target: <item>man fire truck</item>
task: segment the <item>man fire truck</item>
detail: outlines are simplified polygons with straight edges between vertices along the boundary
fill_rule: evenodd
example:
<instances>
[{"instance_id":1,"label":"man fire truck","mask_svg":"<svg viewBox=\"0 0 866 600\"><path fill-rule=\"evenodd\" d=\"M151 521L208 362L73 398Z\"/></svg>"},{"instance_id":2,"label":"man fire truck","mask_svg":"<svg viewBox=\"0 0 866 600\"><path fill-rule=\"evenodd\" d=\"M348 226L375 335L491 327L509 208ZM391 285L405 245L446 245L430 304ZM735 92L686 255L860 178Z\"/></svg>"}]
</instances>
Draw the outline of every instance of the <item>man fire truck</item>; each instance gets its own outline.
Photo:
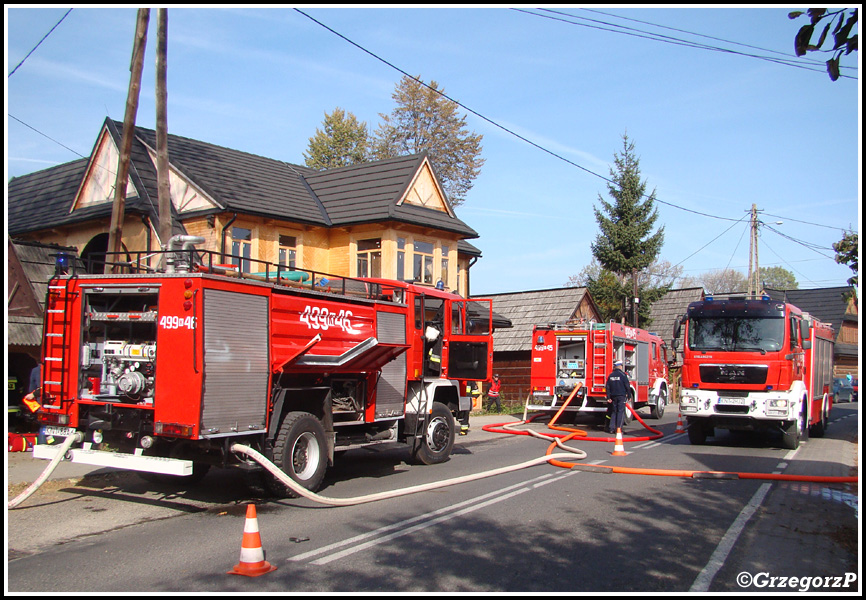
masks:
<instances>
[{"instance_id":1,"label":"man fire truck","mask_svg":"<svg viewBox=\"0 0 866 600\"><path fill-rule=\"evenodd\" d=\"M176 236L165 253L166 265L158 270L137 267L157 257L137 256L123 274L60 273L50 281L44 327L42 408L38 416L46 434L55 438L81 433L84 441L67 455L75 462L135 470L160 477L183 475L199 478L211 466L240 466L275 495L294 495L285 485L230 449L237 441L261 452L305 488L315 492L338 451L388 442L407 442L416 461L430 465L448 460L455 438L454 412L470 408L465 382L490 380L492 357L492 303L488 300L467 300L452 293L396 281L344 278L264 263L262 272L248 273L234 265L219 264L221 255L194 250L202 237ZM52 458L56 447L39 445L37 458Z\"/></svg>"},{"instance_id":2,"label":"man fire truck","mask_svg":"<svg viewBox=\"0 0 866 600\"><path fill-rule=\"evenodd\" d=\"M623 367L632 385L632 393L626 402L635 410L650 406L652 418L662 418L668 399L668 367L664 340L656 334L621 324L578 321L565 324L536 325L533 329L533 342L531 354L531 396L527 405L527 410L546 411L558 410L577 386L581 386L565 411L573 413L591 413L603 420L608 408L605 383L615 360L623 360ZM626 410L626 423L631 421L631 411Z\"/></svg>"},{"instance_id":3,"label":"man fire truck","mask_svg":"<svg viewBox=\"0 0 866 600\"><path fill-rule=\"evenodd\" d=\"M692 444L703 444L716 428L751 431L760 430L781 431L784 448L797 449L801 437L824 435L832 403L830 388L832 383L834 340L833 330L791 304L775 301L765 295L760 298L733 297L722 299L709 296L702 301L691 303L684 318L675 324L674 343L678 346L682 334L684 358L682 371L681 412L687 417L689 438Z\"/></svg>"}]
</instances>

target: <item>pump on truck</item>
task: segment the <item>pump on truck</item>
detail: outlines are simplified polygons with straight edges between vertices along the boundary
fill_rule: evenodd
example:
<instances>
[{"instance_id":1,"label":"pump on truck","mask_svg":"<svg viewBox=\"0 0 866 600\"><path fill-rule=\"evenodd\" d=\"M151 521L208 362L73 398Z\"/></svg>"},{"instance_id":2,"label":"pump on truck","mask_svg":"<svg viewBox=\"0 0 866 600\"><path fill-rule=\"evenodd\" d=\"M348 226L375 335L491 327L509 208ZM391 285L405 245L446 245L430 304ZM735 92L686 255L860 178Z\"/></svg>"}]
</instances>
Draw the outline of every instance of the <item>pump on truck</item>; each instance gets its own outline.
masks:
<instances>
[{"instance_id":1,"label":"pump on truck","mask_svg":"<svg viewBox=\"0 0 866 600\"><path fill-rule=\"evenodd\" d=\"M565 411L574 414L595 414L601 421L608 410L605 383L615 360L620 359L632 385L632 392L627 402L634 410L649 406L653 418L661 418L668 402L669 392L666 347L664 340L656 334L621 324L583 321L537 325L533 329L533 339L531 355L531 394L527 406L527 410L554 411L559 409L577 387L577 392ZM631 421L631 412L627 410L626 422Z\"/></svg>"},{"instance_id":2,"label":"pump on truck","mask_svg":"<svg viewBox=\"0 0 866 600\"><path fill-rule=\"evenodd\" d=\"M118 274L82 274L66 259L49 285L44 326L42 408L38 416L45 433L57 439L80 432L84 440L67 454L71 461L141 471L144 475L200 477L210 466L243 468L253 481L277 495L293 495L289 489L255 463L230 451L233 444L240 441L265 455L302 486L315 492L338 451L391 442L408 443L415 461L430 465L448 460L455 441L455 412L471 408L465 382L491 380L492 346L492 301L464 298L442 290L391 280L340 277L238 258L226 265L222 255L194 249L204 239L179 235L164 253L132 256ZM38 444L37 458L52 458L55 447ZM145 265L163 258L164 265L154 269Z\"/></svg>"}]
</instances>

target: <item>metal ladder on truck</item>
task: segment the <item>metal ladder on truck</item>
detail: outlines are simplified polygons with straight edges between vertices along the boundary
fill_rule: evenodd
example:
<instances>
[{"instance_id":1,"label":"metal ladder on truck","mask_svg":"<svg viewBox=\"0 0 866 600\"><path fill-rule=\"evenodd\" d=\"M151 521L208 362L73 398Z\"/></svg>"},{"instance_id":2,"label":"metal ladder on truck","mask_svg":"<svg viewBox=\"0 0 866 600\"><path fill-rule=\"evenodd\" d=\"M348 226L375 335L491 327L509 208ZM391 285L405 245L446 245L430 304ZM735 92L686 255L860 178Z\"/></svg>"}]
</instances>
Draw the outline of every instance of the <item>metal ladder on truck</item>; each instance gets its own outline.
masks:
<instances>
[{"instance_id":1,"label":"metal ladder on truck","mask_svg":"<svg viewBox=\"0 0 866 600\"><path fill-rule=\"evenodd\" d=\"M606 383L607 377L611 369L609 362L608 339L606 327L602 325L603 328L590 330L590 341L592 348L592 393L595 395L605 393Z\"/></svg>"},{"instance_id":2,"label":"metal ladder on truck","mask_svg":"<svg viewBox=\"0 0 866 600\"><path fill-rule=\"evenodd\" d=\"M69 307L71 300L77 296L78 292L70 292L68 287L72 279L68 277L63 284L56 276L49 281L43 324L42 371L42 405L47 408L60 408L63 400L67 397L65 367L70 355L71 349L70 331L71 327Z\"/></svg>"}]
</instances>

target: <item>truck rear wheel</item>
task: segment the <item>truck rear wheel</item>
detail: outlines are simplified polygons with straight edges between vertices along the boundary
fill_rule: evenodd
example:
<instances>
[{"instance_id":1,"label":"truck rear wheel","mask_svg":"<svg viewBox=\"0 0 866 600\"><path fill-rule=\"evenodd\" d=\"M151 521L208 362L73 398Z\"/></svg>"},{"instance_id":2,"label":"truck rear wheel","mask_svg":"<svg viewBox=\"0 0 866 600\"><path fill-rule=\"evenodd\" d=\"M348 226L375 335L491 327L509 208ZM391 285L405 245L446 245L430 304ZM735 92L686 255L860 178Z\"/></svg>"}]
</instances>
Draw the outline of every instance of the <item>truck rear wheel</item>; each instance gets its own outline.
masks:
<instances>
[{"instance_id":1,"label":"truck rear wheel","mask_svg":"<svg viewBox=\"0 0 866 600\"><path fill-rule=\"evenodd\" d=\"M297 411L286 415L275 441L273 451L273 461L282 471L307 490L316 491L322 483L328 464L326 434L320 420L310 413ZM293 491L270 473L267 479L269 491L280 497L298 497L297 493Z\"/></svg>"},{"instance_id":2,"label":"truck rear wheel","mask_svg":"<svg viewBox=\"0 0 866 600\"><path fill-rule=\"evenodd\" d=\"M450 457L455 437L455 420L449 409L444 405L438 402L434 402L432 412L420 439L416 440L413 450L413 461L429 465L446 462Z\"/></svg>"},{"instance_id":3,"label":"truck rear wheel","mask_svg":"<svg viewBox=\"0 0 866 600\"><path fill-rule=\"evenodd\" d=\"M651 415L653 419L661 419L664 413L666 407L667 401L667 390L663 388L659 392L657 399L656 404L651 407Z\"/></svg>"}]
</instances>

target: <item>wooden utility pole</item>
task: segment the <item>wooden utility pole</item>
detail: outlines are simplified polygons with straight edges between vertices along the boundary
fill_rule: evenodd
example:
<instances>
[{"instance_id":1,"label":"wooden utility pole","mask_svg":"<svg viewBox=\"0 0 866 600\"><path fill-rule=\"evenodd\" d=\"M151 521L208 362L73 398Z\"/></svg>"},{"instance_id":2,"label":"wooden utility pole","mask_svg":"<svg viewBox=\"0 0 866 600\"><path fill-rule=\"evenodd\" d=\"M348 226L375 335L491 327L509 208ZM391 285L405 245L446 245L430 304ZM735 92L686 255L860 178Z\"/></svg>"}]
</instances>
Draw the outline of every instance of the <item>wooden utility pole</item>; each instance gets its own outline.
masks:
<instances>
[{"instance_id":1,"label":"wooden utility pole","mask_svg":"<svg viewBox=\"0 0 866 600\"><path fill-rule=\"evenodd\" d=\"M751 225L750 248L749 264L748 287L747 295L751 296L757 296L760 292L760 277L758 259L758 228L757 209L754 203L751 210Z\"/></svg>"},{"instance_id":2,"label":"wooden utility pole","mask_svg":"<svg viewBox=\"0 0 866 600\"><path fill-rule=\"evenodd\" d=\"M131 71L122 136L118 169L115 187L115 195L109 232L108 252L120 253L121 249L122 234L130 155L138 104L150 9L140 8L138 12L131 66ZM105 273L115 270L106 263L105 268Z\"/></svg>"},{"instance_id":3,"label":"wooden utility pole","mask_svg":"<svg viewBox=\"0 0 866 600\"><path fill-rule=\"evenodd\" d=\"M158 192L159 223L158 234L160 246L167 244L172 232L172 227L167 136L167 88L166 84L167 62L167 9L159 8L157 12L157 46L156 69L156 141Z\"/></svg>"}]
</instances>

